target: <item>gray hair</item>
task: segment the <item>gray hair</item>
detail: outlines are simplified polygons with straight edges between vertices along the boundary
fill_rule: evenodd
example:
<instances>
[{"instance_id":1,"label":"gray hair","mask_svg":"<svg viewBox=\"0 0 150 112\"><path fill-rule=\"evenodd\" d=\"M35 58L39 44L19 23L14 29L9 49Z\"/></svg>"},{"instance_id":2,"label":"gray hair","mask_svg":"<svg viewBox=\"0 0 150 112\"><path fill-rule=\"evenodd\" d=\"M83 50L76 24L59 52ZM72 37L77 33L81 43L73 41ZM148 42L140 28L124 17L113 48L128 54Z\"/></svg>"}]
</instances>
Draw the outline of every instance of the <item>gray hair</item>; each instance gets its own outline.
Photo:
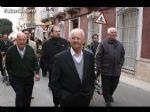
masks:
<instances>
[{"instance_id":1,"label":"gray hair","mask_svg":"<svg viewBox=\"0 0 150 112\"><path fill-rule=\"evenodd\" d=\"M85 35L83 30L79 28L76 28L74 29L70 32L70 35L69 37L70 39L75 32L80 32L83 38Z\"/></svg>"},{"instance_id":2,"label":"gray hair","mask_svg":"<svg viewBox=\"0 0 150 112\"><path fill-rule=\"evenodd\" d=\"M17 34L17 38L19 38L21 36L25 36L26 38L26 35L22 32L18 32Z\"/></svg>"},{"instance_id":3,"label":"gray hair","mask_svg":"<svg viewBox=\"0 0 150 112\"><path fill-rule=\"evenodd\" d=\"M114 27L110 27L109 29L108 27L107 33L109 34L112 30L116 30L116 28Z\"/></svg>"}]
</instances>

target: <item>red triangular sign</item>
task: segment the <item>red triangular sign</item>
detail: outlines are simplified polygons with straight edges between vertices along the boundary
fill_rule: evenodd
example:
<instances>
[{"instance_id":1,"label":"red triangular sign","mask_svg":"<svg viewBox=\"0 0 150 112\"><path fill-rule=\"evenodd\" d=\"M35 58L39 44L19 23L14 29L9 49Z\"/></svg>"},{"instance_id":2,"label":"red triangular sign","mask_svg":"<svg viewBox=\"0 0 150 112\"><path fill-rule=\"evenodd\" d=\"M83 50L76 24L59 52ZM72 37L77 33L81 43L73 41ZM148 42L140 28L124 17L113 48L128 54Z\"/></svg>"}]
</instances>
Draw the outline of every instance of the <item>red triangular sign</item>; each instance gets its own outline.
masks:
<instances>
[{"instance_id":1,"label":"red triangular sign","mask_svg":"<svg viewBox=\"0 0 150 112\"><path fill-rule=\"evenodd\" d=\"M104 16L103 13L101 13L98 18L97 18L95 22L99 23L100 24L106 24L106 21Z\"/></svg>"}]
</instances>

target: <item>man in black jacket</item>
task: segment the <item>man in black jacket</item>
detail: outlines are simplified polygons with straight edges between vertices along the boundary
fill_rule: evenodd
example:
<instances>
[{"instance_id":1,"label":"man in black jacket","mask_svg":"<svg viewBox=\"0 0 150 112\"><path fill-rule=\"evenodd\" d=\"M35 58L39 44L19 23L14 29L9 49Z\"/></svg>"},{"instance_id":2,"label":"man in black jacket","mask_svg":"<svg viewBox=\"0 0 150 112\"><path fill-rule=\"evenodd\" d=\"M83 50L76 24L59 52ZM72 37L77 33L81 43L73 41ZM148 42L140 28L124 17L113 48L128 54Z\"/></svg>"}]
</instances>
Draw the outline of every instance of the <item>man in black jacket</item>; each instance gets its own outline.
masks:
<instances>
[{"instance_id":1,"label":"man in black jacket","mask_svg":"<svg viewBox=\"0 0 150 112\"><path fill-rule=\"evenodd\" d=\"M124 62L124 58L125 52L124 48L121 42L120 42L116 39L117 33L116 28L112 27L108 28L108 38L104 40L100 43L96 52L96 64L98 68L98 72L99 70L101 75L102 85L103 94L106 104L106 106L111 106L111 102L113 102L113 98L112 96L115 90L116 89L119 82L120 75L121 73L121 69Z\"/></svg>"},{"instance_id":2,"label":"man in black jacket","mask_svg":"<svg viewBox=\"0 0 150 112\"><path fill-rule=\"evenodd\" d=\"M9 49L8 50L6 54L6 68L8 72L10 83L10 84L14 90L16 94L16 98L15 103L16 106L25 106L29 107L31 102L31 98L33 89L34 81L34 77L35 75L35 79L38 80L40 79L39 74L39 68L38 61L35 55L35 53L32 47L28 45L26 45L27 38L25 34L23 33L18 33L17 36L16 42L17 44L13 46Z\"/></svg>"},{"instance_id":3,"label":"man in black jacket","mask_svg":"<svg viewBox=\"0 0 150 112\"><path fill-rule=\"evenodd\" d=\"M53 96L57 98L60 105L60 106L64 107L65 106L89 106L90 102L94 92L94 84L95 80L94 67L94 55L88 51L82 50L82 45L84 44L85 40L84 33L82 29L76 28L78 29L73 29L70 34L70 40L71 48L60 53L56 55L55 54L54 63L52 74L51 86L52 88Z\"/></svg>"},{"instance_id":4,"label":"man in black jacket","mask_svg":"<svg viewBox=\"0 0 150 112\"><path fill-rule=\"evenodd\" d=\"M91 48L89 48L94 54L95 55L97 47L98 47L99 43L99 36L96 34L95 33L92 37L92 42L89 47Z\"/></svg>"},{"instance_id":5,"label":"man in black jacket","mask_svg":"<svg viewBox=\"0 0 150 112\"><path fill-rule=\"evenodd\" d=\"M60 37L60 30L59 26L54 25L51 30L51 38L44 43L42 47L42 51L41 60L42 61L46 64L43 64L46 69L48 69L49 73L49 81L48 86L51 90L51 84L50 86L51 78L52 67L53 65L54 55L56 55L56 54L65 50L68 49L68 41ZM55 103L55 105L57 105L57 101L53 103Z\"/></svg>"},{"instance_id":6,"label":"man in black jacket","mask_svg":"<svg viewBox=\"0 0 150 112\"><path fill-rule=\"evenodd\" d=\"M2 64L2 59L5 55L9 47L13 45L13 44L10 40L9 42L8 35L9 34L5 33L3 34L2 35L2 39L0 41L0 67L1 73L3 77L4 81L5 79L4 74L4 70Z\"/></svg>"}]
</instances>

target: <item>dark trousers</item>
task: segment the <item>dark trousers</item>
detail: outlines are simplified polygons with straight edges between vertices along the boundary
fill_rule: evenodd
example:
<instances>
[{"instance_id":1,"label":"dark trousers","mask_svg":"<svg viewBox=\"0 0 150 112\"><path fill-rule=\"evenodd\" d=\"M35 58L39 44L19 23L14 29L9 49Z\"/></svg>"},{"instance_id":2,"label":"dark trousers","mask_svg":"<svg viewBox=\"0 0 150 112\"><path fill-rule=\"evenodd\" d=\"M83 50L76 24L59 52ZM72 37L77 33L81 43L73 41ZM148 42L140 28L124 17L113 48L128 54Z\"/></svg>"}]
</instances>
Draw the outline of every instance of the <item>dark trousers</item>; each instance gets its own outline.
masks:
<instances>
[{"instance_id":1,"label":"dark trousers","mask_svg":"<svg viewBox=\"0 0 150 112\"><path fill-rule=\"evenodd\" d=\"M47 70L45 68L41 68L42 74L44 76L48 75L47 74Z\"/></svg>"},{"instance_id":2,"label":"dark trousers","mask_svg":"<svg viewBox=\"0 0 150 112\"><path fill-rule=\"evenodd\" d=\"M110 102L110 100L115 90L116 89L119 82L119 80L120 76L116 76L116 77L109 76L101 75L102 86L102 90L104 99L106 102Z\"/></svg>"},{"instance_id":3,"label":"dark trousers","mask_svg":"<svg viewBox=\"0 0 150 112\"><path fill-rule=\"evenodd\" d=\"M48 69L46 65L47 64L43 62L41 58L40 63L40 67L42 71L42 75L45 76L46 76Z\"/></svg>"},{"instance_id":4,"label":"dark trousers","mask_svg":"<svg viewBox=\"0 0 150 112\"><path fill-rule=\"evenodd\" d=\"M46 76L48 69L47 64L44 59L41 58L40 61L40 67L42 71L42 75L45 76Z\"/></svg>"},{"instance_id":5,"label":"dark trousers","mask_svg":"<svg viewBox=\"0 0 150 112\"><path fill-rule=\"evenodd\" d=\"M4 76L4 70L5 69L1 68L1 75Z\"/></svg>"},{"instance_id":6,"label":"dark trousers","mask_svg":"<svg viewBox=\"0 0 150 112\"><path fill-rule=\"evenodd\" d=\"M2 56L0 56L0 67L1 75L4 76L4 69L2 63Z\"/></svg>"},{"instance_id":7,"label":"dark trousers","mask_svg":"<svg viewBox=\"0 0 150 112\"><path fill-rule=\"evenodd\" d=\"M58 106L59 105L59 101L59 100L61 100L56 97L55 96L53 91L52 90L53 102L55 106Z\"/></svg>"},{"instance_id":8,"label":"dark trousers","mask_svg":"<svg viewBox=\"0 0 150 112\"><path fill-rule=\"evenodd\" d=\"M48 71L49 75L49 78L48 87L51 87L51 79L52 69L51 67Z\"/></svg>"},{"instance_id":9,"label":"dark trousers","mask_svg":"<svg viewBox=\"0 0 150 112\"><path fill-rule=\"evenodd\" d=\"M10 83L16 94L15 104L17 108L19 105L19 107L22 106L26 107L30 107L32 94L34 82L33 77L25 78L17 78L13 76L9 76L10 82Z\"/></svg>"},{"instance_id":10,"label":"dark trousers","mask_svg":"<svg viewBox=\"0 0 150 112\"><path fill-rule=\"evenodd\" d=\"M77 96L71 98L70 96L70 99L62 100L64 99L60 100L60 106L63 107L88 107L90 104L91 98L88 98L84 96L80 95L78 96Z\"/></svg>"}]
</instances>

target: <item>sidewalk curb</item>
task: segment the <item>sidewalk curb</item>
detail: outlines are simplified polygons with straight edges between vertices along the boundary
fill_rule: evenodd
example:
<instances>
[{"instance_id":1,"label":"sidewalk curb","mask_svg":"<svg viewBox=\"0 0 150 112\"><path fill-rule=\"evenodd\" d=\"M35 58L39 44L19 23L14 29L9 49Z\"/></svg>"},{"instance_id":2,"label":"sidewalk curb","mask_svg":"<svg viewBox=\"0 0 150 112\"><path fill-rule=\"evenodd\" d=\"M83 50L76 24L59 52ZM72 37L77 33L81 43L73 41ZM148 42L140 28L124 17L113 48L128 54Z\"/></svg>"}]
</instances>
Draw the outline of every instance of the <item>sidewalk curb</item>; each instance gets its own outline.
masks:
<instances>
[{"instance_id":1,"label":"sidewalk curb","mask_svg":"<svg viewBox=\"0 0 150 112\"><path fill-rule=\"evenodd\" d=\"M142 89L146 91L149 91L150 93L150 83L142 81L143 80L139 80L128 76L126 76L122 74L120 77L120 81L135 87L138 88Z\"/></svg>"}]
</instances>

